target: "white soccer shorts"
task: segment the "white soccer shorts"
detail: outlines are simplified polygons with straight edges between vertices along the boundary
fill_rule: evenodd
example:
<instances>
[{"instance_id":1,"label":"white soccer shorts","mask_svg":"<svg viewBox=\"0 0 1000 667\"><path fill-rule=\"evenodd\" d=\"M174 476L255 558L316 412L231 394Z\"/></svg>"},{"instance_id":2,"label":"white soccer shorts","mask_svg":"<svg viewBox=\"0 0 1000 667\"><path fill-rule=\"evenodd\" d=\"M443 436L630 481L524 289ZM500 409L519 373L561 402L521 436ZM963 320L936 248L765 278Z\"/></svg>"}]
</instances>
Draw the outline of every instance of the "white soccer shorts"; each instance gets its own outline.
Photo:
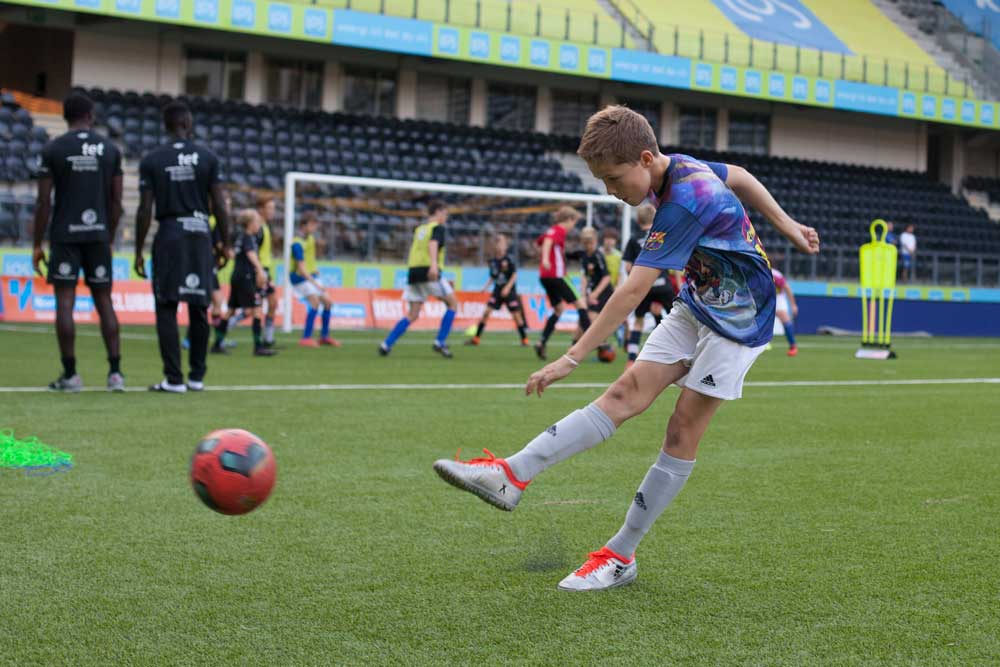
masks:
<instances>
[{"instance_id":1,"label":"white soccer shorts","mask_svg":"<svg viewBox=\"0 0 1000 667\"><path fill-rule=\"evenodd\" d=\"M783 292L779 292L776 297L776 312L780 312L782 311L789 314L791 313L788 300L786 296Z\"/></svg>"},{"instance_id":2,"label":"white soccer shorts","mask_svg":"<svg viewBox=\"0 0 1000 667\"><path fill-rule=\"evenodd\" d=\"M311 282L307 281L304 281L293 286L294 293L301 299L306 300L313 296L320 297L323 295L323 291Z\"/></svg>"},{"instance_id":3,"label":"white soccer shorts","mask_svg":"<svg viewBox=\"0 0 1000 667\"><path fill-rule=\"evenodd\" d=\"M690 369L688 373L677 381L678 386L685 387L702 394L726 400L734 400L741 397L744 378L755 360L764 350L766 346L750 347L738 343L718 334L697 320L686 305L676 300L670 312L652 332L640 351L637 360L666 364L681 362Z\"/></svg>"},{"instance_id":4,"label":"white soccer shorts","mask_svg":"<svg viewBox=\"0 0 1000 667\"><path fill-rule=\"evenodd\" d=\"M443 279L437 279L439 280L420 283L408 284L404 290L403 295L404 300L408 302L422 302L426 301L428 297L434 297L439 299L443 299L453 293L452 285Z\"/></svg>"}]
</instances>

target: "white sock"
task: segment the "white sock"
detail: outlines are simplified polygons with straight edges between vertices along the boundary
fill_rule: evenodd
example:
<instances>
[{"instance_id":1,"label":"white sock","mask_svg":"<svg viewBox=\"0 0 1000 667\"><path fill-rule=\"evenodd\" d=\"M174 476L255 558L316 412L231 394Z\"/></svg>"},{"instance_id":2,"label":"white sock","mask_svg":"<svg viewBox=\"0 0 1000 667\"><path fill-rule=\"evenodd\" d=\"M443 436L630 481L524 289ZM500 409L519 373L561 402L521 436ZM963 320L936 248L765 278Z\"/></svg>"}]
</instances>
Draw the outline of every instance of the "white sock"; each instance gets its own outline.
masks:
<instances>
[{"instance_id":1,"label":"white sock","mask_svg":"<svg viewBox=\"0 0 1000 667\"><path fill-rule=\"evenodd\" d=\"M695 462L679 459L661 451L658 460L649 470L641 484L627 513L624 525L614 537L607 542L607 547L623 557L631 558L642 539L662 512L680 491L691 473Z\"/></svg>"},{"instance_id":2,"label":"white sock","mask_svg":"<svg viewBox=\"0 0 1000 667\"><path fill-rule=\"evenodd\" d=\"M585 450L593 447L610 437L615 431L614 422L594 403L575 411L541 433L519 452L506 459L517 479L526 482L531 480L539 473L551 466Z\"/></svg>"}]
</instances>

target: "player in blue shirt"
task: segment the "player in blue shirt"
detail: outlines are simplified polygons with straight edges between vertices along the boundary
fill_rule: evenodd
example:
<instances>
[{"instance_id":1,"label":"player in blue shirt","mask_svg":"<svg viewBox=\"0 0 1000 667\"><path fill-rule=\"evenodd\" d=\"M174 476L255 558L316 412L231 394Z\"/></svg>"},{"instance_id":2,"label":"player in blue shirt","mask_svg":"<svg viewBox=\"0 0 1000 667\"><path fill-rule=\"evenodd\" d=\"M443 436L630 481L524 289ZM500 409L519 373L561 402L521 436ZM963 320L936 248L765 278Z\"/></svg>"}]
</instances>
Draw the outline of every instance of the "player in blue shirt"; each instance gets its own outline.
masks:
<instances>
[{"instance_id":1,"label":"player in blue shirt","mask_svg":"<svg viewBox=\"0 0 1000 667\"><path fill-rule=\"evenodd\" d=\"M341 343L330 336L330 325L333 305L320 281L318 267L316 261L316 250L314 234L319 226L319 220L313 212L305 212L300 223L300 234L294 238L291 246L292 270L289 275L290 281L297 296L307 302L308 306L306 322L299 345L306 347L332 346L340 347ZM321 335L318 341L312 338L316 318L322 305Z\"/></svg>"},{"instance_id":2,"label":"player in blue shirt","mask_svg":"<svg viewBox=\"0 0 1000 667\"><path fill-rule=\"evenodd\" d=\"M700 161L683 154L660 154L654 133L644 117L624 107L611 106L590 117L578 153L611 194L634 207L650 197L658 208L653 225L626 283L616 289L595 322L564 356L530 376L525 392L541 394L546 387L570 374L640 303L663 270L684 269L685 283L670 313L650 335L637 360L598 400L546 429L519 452L505 460L488 455L468 462L440 460L433 467L445 480L504 510L514 510L527 484L547 468L608 439L623 422L643 412L672 383L682 387L658 459L641 483L619 532L558 584L560 589L574 591L597 590L629 584L636 576L635 551L643 536L684 485L693 468L698 445L714 413L724 400L739 399L745 375L772 335L776 293L766 255L741 202L755 208L803 253L814 254L820 249L817 232L792 220L757 180L741 167Z\"/></svg>"}]
</instances>

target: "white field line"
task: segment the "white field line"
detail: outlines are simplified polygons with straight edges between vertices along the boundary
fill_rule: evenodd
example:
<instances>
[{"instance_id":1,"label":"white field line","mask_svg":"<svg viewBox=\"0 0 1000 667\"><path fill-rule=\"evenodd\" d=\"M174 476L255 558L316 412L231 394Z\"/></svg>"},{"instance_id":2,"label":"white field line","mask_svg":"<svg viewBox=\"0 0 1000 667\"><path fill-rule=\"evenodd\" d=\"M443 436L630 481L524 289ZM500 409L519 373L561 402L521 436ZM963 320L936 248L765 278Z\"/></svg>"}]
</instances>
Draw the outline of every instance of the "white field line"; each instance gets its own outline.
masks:
<instances>
[{"instance_id":1,"label":"white field line","mask_svg":"<svg viewBox=\"0 0 1000 667\"><path fill-rule=\"evenodd\" d=\"M523 389L524 385L520 383L451 383L429 384L392 383L374 384L297 384L277 385L271 384L249 385L230 385L206 386L204 391L217 392L236 392L259 391L267 392L290 391L380 391L472 390ZM1000 384L1000 378L933 378L927 379L877 380L817 380L795 381L747 381L744 386L770 388L836 387L901 386L961 385L978 384ZM549 389L603 389L610 383L564 383L553 385ZM0 387L0 393L48 393L47 387ZM99 392L106 391L104 387L84 387L84 392ZM129 387L127 392L147 392L146 387Z\"/></svg>"}]
</instances>

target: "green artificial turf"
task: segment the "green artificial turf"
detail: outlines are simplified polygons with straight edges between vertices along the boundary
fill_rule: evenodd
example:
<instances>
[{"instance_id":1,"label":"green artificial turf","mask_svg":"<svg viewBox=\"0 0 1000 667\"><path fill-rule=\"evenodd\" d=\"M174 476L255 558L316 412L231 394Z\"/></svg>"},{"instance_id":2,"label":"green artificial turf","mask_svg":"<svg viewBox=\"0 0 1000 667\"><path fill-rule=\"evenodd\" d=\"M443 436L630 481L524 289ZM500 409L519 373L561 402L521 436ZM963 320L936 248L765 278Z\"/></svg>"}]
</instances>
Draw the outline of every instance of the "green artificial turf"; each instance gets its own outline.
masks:
<instances>
[{"instance_id":1,"label":"green artificial turf","mask_svg":"<svg viewBox=\"0 0 1000 667\"><path fill-rule=\"evenodd\" d=\"M191 395L0 393L0 426L73 455L73 470L41 478L0 469L0 664L5 665L718 665L997 665L1000 654L1000 384L754 385L792 381L1000 378L1000 339L898 340L896 362L854 361L854 341L803 336L799 358L786 358L782 339L752 369L743 399L723 406L704 439L691 480L638 551L639 579L630 587L599 594L559 593L554 585L617 530L639 482L657 454L677 390L671 388L646 413L623 426L611 441L544 473L528 488L516 513L503 513L441 482L430 468L436 457L475 456L482 447L508 455L568 412L599 396L600 389L554 387L540 400L513 388L208 391ZM455 359L445 361L431 352L429 334L409 334L387 359L376 356L377 332L343 334L343 349L300 349L291 338L277 358L251 358L245 331L232 357L210 357L209 386L523 382L539 363L509 332L487 333L481 348L465 348L454 335ZM266 439L278 459L278 482L268 503L246 517L224 517L200 505L187 482L187 462L201 435L220 426L246 428ZM43 386L58 373L57 345L45 326L6 325L0 329L0 387ZM161 378L151 329L128 328L122 366L132 388ZM106 369L95 329L80 329L78 367L88 387L101 387ZM613 366L587 362L567 381L608 383L621 371L621 356Z\"/></svg>"}]
</instances>

